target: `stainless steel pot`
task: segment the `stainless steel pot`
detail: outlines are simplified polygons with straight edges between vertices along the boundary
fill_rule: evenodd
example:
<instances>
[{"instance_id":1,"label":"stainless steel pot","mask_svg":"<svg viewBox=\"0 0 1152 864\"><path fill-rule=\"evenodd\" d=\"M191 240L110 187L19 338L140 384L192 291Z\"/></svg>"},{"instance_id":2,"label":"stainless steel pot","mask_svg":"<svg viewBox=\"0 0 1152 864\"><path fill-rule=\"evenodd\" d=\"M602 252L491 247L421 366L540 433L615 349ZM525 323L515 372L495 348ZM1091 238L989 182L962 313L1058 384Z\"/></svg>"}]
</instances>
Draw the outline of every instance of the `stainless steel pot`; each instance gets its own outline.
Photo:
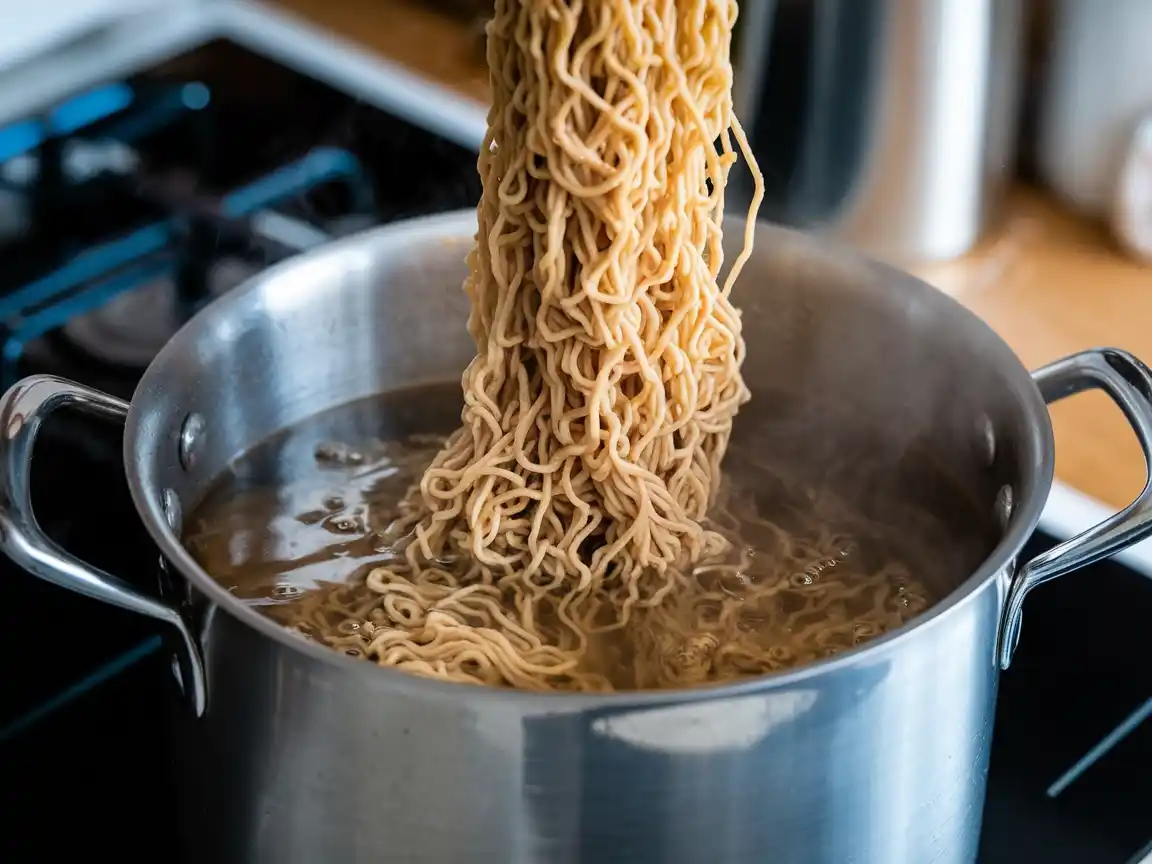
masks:
<instances>
[{"instance_id":1,"label":"stainless steel pot","mask_svg":"<svg viewBox=\"0 0 1152 864\"><path fill-rule=\"evenodd\" d=\"M463 259L475 230L474 215L462 212L390 226L343 240L268 271L207 308L173 339L149 367L130 405L71 382L38 376L17 384L0 401L2 487L0 543L7 555L43 579L155 618L165 625L188 706L182 715L188 760L187 811L201 862L590 862L748 864L911 864L972 862L976 855L999 670L1012 659L1024 596L1036 585L1148 535L1150 490L1113 519L1017 568L1015 558L1036 524L1053 478L1053 437L1045 403L1097 386L1124 409L1147 452L1152 443L1152 378L1144 365L1123 352L1098 349L1063 360L1030 376L996 334L951 299L909 276L808 237L762 223L756 230L756 251L737 289L749 344L745 373L755 395L738 426L781 429L790 459L816 469L843 453L866 451L853 481L865 508L874 489L890 487L910 501L909 514L931 514L949 528L938 561L964 565L947 598L914 623L844 655L779 676L697 690L609 695L542 695L437 683L377 668L291 636L216 585L179 544L181 518L229 460L276 431L334 405L397 387L458 376L474 351L464 327ZM63 406L125 421L124 465L138 511L167 562L164 593L97 571L47 540L31 511L28 478L36 436L44 416Z\"/></svg>"}]
</instances>

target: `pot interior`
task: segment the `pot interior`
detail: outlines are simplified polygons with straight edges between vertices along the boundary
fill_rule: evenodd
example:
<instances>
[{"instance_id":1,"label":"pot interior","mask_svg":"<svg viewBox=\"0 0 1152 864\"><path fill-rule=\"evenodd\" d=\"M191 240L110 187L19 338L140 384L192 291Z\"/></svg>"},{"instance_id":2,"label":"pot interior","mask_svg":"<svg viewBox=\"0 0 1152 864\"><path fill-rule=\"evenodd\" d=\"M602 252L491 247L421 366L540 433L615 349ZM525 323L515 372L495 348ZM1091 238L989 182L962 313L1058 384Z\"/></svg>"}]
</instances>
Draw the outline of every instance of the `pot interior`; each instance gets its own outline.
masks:
<instances>
[{"instance_id":1,"label":"pot interior","mask_svg":"<svg viewBox=\"0 0 1152 864\"><path fill-rule=\"evenodd\" d=\"M1008 348L983 323L945 296L908 276L791 231L759 224L754 254L735 289L748 350L742 372L753 396L737 418L728 464L762 464L822 494L828 492L893 539L935 601L952 594L975 573L998 570L1035 524L1052 474L1051 433L1046 410L1029 376ZM422 431L449 431L460 412L459 376L475 351L465 327L469 307L460 286L475 224L473 215L461 213L395 225L352 237L269 271L203 311L176 336L148 370L134 398L124 447L131 483L148 526L184 575L221 602L236 605L178 544L184 521L238 463L259 485L274 486L289 479L293 460L312 456L318 441L364 442L397 421L378 394L424 387ZM247 461L238 457L279 434L282 443ZM727 233L729 261L738 249L742 232L734 222ZM284 436L310 417L301 434Z\"/></svg>"}]
</instances>

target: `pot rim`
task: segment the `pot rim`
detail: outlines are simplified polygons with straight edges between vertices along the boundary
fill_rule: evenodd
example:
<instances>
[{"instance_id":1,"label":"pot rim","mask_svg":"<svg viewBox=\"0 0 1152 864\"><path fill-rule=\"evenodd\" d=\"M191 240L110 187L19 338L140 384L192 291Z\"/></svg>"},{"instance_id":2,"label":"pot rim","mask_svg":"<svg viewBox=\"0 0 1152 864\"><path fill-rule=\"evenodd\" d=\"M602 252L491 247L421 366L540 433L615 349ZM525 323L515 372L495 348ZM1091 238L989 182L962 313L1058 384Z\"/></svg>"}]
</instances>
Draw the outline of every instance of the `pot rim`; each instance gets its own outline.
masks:
<instances>
[{"instance_id":1,"label":"pot rim","mask_svg":"<svg viewBox=\"0 0 1152 864\"><path fill-rule=\"evenodd\" d=\"M598 708L649 707L743 696L801 686L813 678L836 673L846 667L881 662L919 630L930 627L989 587L1013 560L1035 530L1050 491L1055 472L1054 437L1048 408L1026 367L1007 344L986 322L952 297L911 274L872 259L840 243L761 220L757 230L834 250L838 258L875 274L885 282L901 281L911 292L929 292L985 335L999 365L1026 400L1019 406L1026 416L1036 459L1033 494L1023 497L1012 511L1007 531L978 568L939 602L901 626L837 655L786 671L756 677L675 689L597 693L530 691L435 680L353 658L290 631L234 597L198 565L169 524L158 497L147 494L134 456L141 428L141 410L133 396L125 426L123 459L131 497L144 526L166 559L215 606L263 636L345 674L365 676L365 691L383 686L431 699L460 697L513 701L522 708L534 706L546 713L566 713ZM473 236L476 228L475 211L468 209L405 220L361 231L269 268L209 304L184 325L154 358L137 385L136 394L150 389L150 378L193 343L210 310L221 310L302 264L320 257L357 253L365 235L411 233L425 237L432 228L447 237ZM995 645L988 645L988 663L996 667Z\"/></svg>"}]
</instances>

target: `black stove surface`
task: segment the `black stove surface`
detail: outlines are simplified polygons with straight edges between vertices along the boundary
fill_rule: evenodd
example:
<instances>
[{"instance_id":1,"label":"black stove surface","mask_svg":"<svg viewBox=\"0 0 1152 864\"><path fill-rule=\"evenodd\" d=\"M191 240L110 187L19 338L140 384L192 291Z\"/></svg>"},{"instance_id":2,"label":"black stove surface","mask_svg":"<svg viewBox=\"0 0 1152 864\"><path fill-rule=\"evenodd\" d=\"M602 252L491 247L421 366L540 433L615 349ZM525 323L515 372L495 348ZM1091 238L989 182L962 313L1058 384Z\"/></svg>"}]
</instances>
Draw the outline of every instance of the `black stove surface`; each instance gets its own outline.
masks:
<instances>
[{"instance_id":1,"label":"black stove surface","mask_svg":"<svg viewBox=\"0 0 1152 864\"><path fill-rule=\"evenodd\" d=\"M0 377L50 370L128 397L150 352L205 299L269 263L357 227L475 204L479 194L474 154L228 43L215 43L132 80L94 90L48 116L0 130ZM0 607L4 686L0 690L0 790L8 803L0 824L0 859L24 862L53 860L66 848L128 860L180 860L174 813L175 785L168 721L175 693L169 662L151 622L40 582L0 558L5 602ZM1152 696L1148 671L1152 666L1152 580L1107 562L1044 586L1028 597L1023 638L1012 669L1002 679L981 855L981 863L1126 864L1152 837L1152 722L1139 725L1069 782L1068 769ZM132 509L120 463L119 430L69 414L48 419L33 463L33 501L41 523L52 538L80 557L147 590L156 584L157 555ZM1038 535L1026 551L1032 556L1053 542Z\"/></svg>"}]
</instances>

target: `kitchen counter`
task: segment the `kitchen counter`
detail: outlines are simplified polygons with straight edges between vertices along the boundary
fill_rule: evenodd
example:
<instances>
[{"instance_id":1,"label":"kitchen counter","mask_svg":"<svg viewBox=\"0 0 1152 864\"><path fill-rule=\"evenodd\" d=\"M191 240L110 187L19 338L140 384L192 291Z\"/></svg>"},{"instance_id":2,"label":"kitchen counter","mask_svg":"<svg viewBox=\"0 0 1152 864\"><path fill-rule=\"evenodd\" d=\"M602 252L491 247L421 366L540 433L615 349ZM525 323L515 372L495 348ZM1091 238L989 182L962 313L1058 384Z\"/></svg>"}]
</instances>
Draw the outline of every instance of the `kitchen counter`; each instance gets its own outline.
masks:
<instances>
[{"instance_id":1,"label":"kitchen counter","mask_svg":"<svg viewBox=\"0 0 1152 864\"><path fill-rule=\"evenodd\" d=\"M1014 191L999 222L983 244L964 258L948 263L914 268L919 275L942 289L984 318L1011 346L1031 369L1068 354L1087 348L1106 345L1126 349L1152 364L1152 269L1128 260L1117 250L1104 229L1065 212L1051 197L1022 187ZM1056 403L1051 409L1056 431L1058 478L1067 485L1115 509L1125 506L1140 492L1145 479L1144 458L1129 425L1117 407L1101 392L1091 392Z\"/></svg>"},{"instance_id":2,"label":"kitchen counter","mask_svg":"<svg viewBox=\"0 0 1152 864\"><path fill-rule=\"evenodd\" d=\"M91 81L108 77L215 36L232 39L466 146L478 147L484 134L487 86L475 28L409 0L283 0L273 3L219 0L207 3L184 3L173 13L141 15L71 46L66 54L43 58L7 75L0 97L0 118L24 116ZM1029 188L1014 189L998 223L981 246L960 260L916 269L919 274L989 321L1031 368L1086 347L1112 344L1152 362L1152 270L1124 259L1101 229L1064 212L1049 196ZM1041 524L1057 537L1068 537L1099 521L1137 495L1145 476L1142 453L1121 414L1102 393L1087 393L1054 406L1058 479ZM1122 557L1126 563L1152 576L1152 544L1149 540Z\"/></svg>"},{"instance_id":3,"label":"kitchen counter","mask_svg":"<svg viewBox=\"0 0 1152 864\"><path fill-rule=\"evenodd\" d=\"M341 36L381 54L423 76L442 83L463 97L487 105L489 91L481 35L463 19L436 10L436 2L447 4L452 0L366 0L276 0L272 4L308 20L320 24ZM460 0L461 7L472 0Z\"/></svg>"}]
</instances>

